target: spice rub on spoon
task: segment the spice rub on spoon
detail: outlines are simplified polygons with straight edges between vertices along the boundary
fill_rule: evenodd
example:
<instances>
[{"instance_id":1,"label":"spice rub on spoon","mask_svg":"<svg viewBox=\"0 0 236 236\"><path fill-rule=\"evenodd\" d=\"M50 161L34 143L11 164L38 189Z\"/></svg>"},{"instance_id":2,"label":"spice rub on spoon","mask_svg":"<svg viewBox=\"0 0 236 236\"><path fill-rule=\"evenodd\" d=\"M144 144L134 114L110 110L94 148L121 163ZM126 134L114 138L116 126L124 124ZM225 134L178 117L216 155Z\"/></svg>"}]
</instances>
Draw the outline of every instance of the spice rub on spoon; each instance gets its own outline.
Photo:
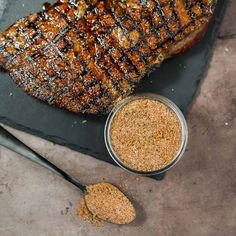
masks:
<instances>
[{"instance_id":1,"label":"spice rub on spoon","mask_svg":"<svg viewBox=\"0 0 236 236\"><path fill-rule=\"evenodd\" d=\"M127 197L116 187L111 184L107 183L99 183L94 185L90 185L86 186L81 184L77 179L63 171L43 157L31 149L7 131L2 127L0 125L0 145L1 145L9 149L34 162L47 169L60 176L80 189L85 195L83 200L84 206L83 211L86 206L87 215L89 214L94 219L101 220L116 224L127 224L132 222L136 218L136 213L134 207ZM78 213L82 211L78 209ZM80 218L85 219L84 216Z\"/></svg>"},{"instance_id":2,"label":"spice rub on spoon","mask_svg":"<svg viewBox=\"0 0 236 236\"><path fill-rule=\"evenodd\" d=\"M89 222L97 226L101 225L100 219L116 224L126 224L130 223L135 219L136 213L134 208L132 204L129 200L118 188L111 184L102 182L94 185L87 186L86 190L86 194L84 198L81 202L79 207L77 211L79 217L84 220Z\"/></svg>"}]
</instances>

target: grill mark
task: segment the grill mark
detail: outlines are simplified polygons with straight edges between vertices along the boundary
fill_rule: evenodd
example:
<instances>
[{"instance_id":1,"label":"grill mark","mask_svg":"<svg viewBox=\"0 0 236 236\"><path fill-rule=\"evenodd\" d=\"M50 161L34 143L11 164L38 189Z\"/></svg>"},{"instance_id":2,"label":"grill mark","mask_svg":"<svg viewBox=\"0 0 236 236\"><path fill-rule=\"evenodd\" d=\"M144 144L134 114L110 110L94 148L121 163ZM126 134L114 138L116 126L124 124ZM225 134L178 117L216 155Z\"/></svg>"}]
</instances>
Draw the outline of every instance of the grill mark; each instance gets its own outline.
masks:
<instances>
[{"instance_id":1,"label":"grill mark","mask_svg":"<svg viewBox=\"0 0 236 236\"><path fill-rule=\"evenodd\" d=\"M123 56L127 62L131 65L138 76L141 76L141 74L137 67L128 57L127 55L126 57L126 52L130 52L132 50L132 46L131 49L125 51L121 46L120 48L119 48L122 54L122 58ZM117 19L119 19L119 18L118 15L117 17L115 13L111 8L110 12L108 9L108 13L109 11L110 13L114 18L119 27L127 34L125 35L127 39L129 38L128 31L123 25L121 21L120 23L120 20L117 22L116 18ZM142 34L142 32L138 29L139 28L135 26L135 29L140 33L141 36ZM141 60L146 64L145 60L142 56ZM130 40L129 43L131 44ZM135 25L135 21L134 24Z\"/></svg>"},{"instance_id":2,"label":"grill mark","mask_svg":"<svg viewBox=\"0 0 236 236\"><path fill-rule=\"evenodd\" d=\"M34 20L35 21L31 22L29 20L29 16L27 19L29 23L26 27L27 29L32 28L37 34L38 32L39 38L35 39L38 40L41 35L41 39L45 40L48 44L44 49L45 51L50 45L56 53L64 60L66 59L65 56L58 48L55 44L58 41L64 36L66 35L66 34L70 29L69 25L63 29L63 31L56 35L52 41L48 41L44 36L40 30L37 27L35 23L38 21L42 20L42 18L46 18L47 16L46 12L42 11L44 12L39 12L37 16ZM34 56L33 59L35 59L42 55L37 53L32 56ZM35 41L31 41L31 45L30 43L29 48L34 42ZM67 64L69 63L65 61L66 65ZM22 50L20 51L22 51L26 49L26 48ZM19 54L23 52L19 52Z\"/></svg>"},{"instance_id":3,"label":"grill mark","mask_svg":"<svg viewBox=\"0 0 236 236\"><path fill-rule=\"evenodd\" d=\"M35 76L35 77L45 75L45 79L47 76L47 74L42 70L41 69L39 64L34 61L34 59L35 59L42 55L35 53L37 54L33 54L33 57L27 56L28 61L38 68L38 72ZM50 60L49 63L53 70L54 70L55 74L52 76L58 78L65 79L65 77L63 77L63 72L62 74L59 68L54 62L55 61ZM49 83L41 85L39 85L43 88L45 88L49 86L51 89L55 89L55 85L54 87L53 84L49 82ZM63 91L59 88L56 92L65 92L68 88L63 89ZM51 45L54 51L55 50L56 50L53 43ZM45 50L50 46L49 44L43 49ZM35 85L33 86L36 86L36 82L34 82ZM37 90L39 86L37 84ZM52 104L52 101L49 103ZM47 81L49 80L47 79L46 79Z\"/></svg>"},{"instance_id":4,"label":"grill mark","mask_svg":"<svg viewBox=\"0 0 236 236\"><path fill-rule=\"evenodd\" d=\"M68 33L71 28L68 26L66 27L61 31L63 32L61 32L57 35L55 37L52 41L54 43L58 42L61 38L62 40L62 36L63 37Z\"/></svg>"},{"instance_id":5,"label":"grill mark","mask_svg":"<svg viewBox=\"0 0 236 236\"><path fill-rule=\"evenodd\" d=\"M26 45L27 48L31 46L33 43L33 42L30 38L28 34L25 33L21 27L20 26L17 30L17 31L19 34L19 35L23 37L29 45L28 46Z\"/></svg>"},{"instance_id":6,"label":"grill mark","mask_svg":"<svg viewBox=\"0 0 236 236\"><path fill-rule=\"evenodd\" d=\"M26 34L24 34L22 30L19 30L20 28L18 30L19 35L24 37L26 41L29 40L28 45L27 44L21 49L20 50L16 43L13 39L9 38L5 35L4 36L8 41L9 39L9 44L12 43L14 44L12 44L17 51L17 53L11 56L8 60L6 64L6 66L10 65L13 60L21 54L24 53L25 50L31 46L34 42L39 39L37 36L33 39L33 40L29 38L30 37L25 38ZM41 31L36 28L36 25L34 25L34 22L31 22L29 21L29 17L24 17L26 18L21 19L27 22L30 22L28 25L27 25L23 27L30 29L28 28L32 28L34 29L36 33L41 32L37 35L42 36L43 36ZM37 20L39 16L36 17L35 21ZM35 39L36 37L36 40Z\"/></svg>"},{"instance_id":7,"label":"grill mark","mask_svg":"<svg viewBox=\"0 0 236 236\"><path fill-rule=\"evenodd\" d=\"M188 14L193 24L195 25L195 18L196 20L194 12L190 9L192 9L192 7L189 1L189 0L186 0L184 1L186 9L188 10Z\"/></svg>"},{"instance_id":8,"label":"grill mark","mask_svg":"<svg viewBox=\"0 0 236 236\"><path fill-rule=\"evenodd\" d=\"M3 34L1 35L5 38L7 42L1 47L0 46L0 51L6 50L4 51L9 54L8 56L8 60L6 64L7 65L9 65L12 61L13 60L21 53L26 49L28 48L28 47L27 43L22 49L19 48L19 44L13 40L14 38L13 39L9 37L6 35ZM16 54L12 54L7 51L6 48L9 44L11 44L15 47L14 48L17 52ZM19 31L16 32L19 33ZM21 36L23 36L25 38L22 34Z\"/></svg>"},{"instance_id":9,"label":"grill mark","mask_svg":"<svg viewBox=\"0 0 236 236\"><path fill-rule=\"evenodd\" d=\"M97 64L98 67L105 72L105 73L108 78L108 75L112 76L110 77L114 83L115 88L119 90L119 92L123 92L122 89L123 88L118 87L116 83L117 82L113 80L111 71L109 70L112 69L117 66L118 66L118 61L116 64L115 62L111 55L109 53L109 48L106 52L105 54L104 52L104 57L107 56L111 59L113 63L112 62L112 66L111 68L107 70L104 68ZM126 73L122 70L121 70L118 68L119 73L123 75L128 81L132 79L130 78L128 73ZM118 80L116 81L121 82L122 78L122 77Z\"/></svg>"},{"instance_id":10,"label":"grill mark","mask_svg":"<svg viewBox=\"0 0 236 236\"><path fill-rule=\"evenodd\" d=\"M36 89L40 89L40 88L34 79L35 78L30 72L23 70L25 69L20 68L16 68L13 72L10 73L11 78L15 81L17 81L19 76L21 77L26 75L27 81L26 79L27 83L20 81L19 80L18 84L20 87L25 86L29 85L28 84L32 85L33 83L33 85Z\"/></svg>"},{"instance_id":11,"label":"grill mark","mask_svg":"<svg viewBox=\"0 0 236 236\"><path fill-rule=\"evenodd\" d=\"M36 61L35 63L33 59L31 59L33 58L28 55L26 55L26 59L34 66L36 65Z\"/></svg>"},{"instance_id":12,"label":"grill mark","mask_svg":"<svg viewBox=\"0 0 236 236\"><path fill-rule=\"evenodd\" d=\"M154 36L158 39L158 41L160 40L160 36L158 30L159 29L163 27L164 27L164 23L162 19L162 24L161 24L158 26L153 22L152 15L154 15L156 12L158 16L159 11L158 10L156 6L150 13L147 17L147 19L151 26L151 31ZM151 51L151 53L146 56L155 56L156 53L155 52L152 48L151 50L150 47L148 47ZM157 4L156 1L157 0L152 0L156 3L154 4ZM169 4L165 4L165 5L162 6L164 7L168 5ZM159 43L157 43L157 47L159 47Z\"/></svg>"},{"instance_id":13,"label":"grill mark","mask_svg":"<svg viewBox=\"0 0 236 236\"><path fill-rule=\"evenodd\" d=\"M177 36L178 34L186 29L192 24L194 23L190 22L186 25L187 26L181 27L174 35L173 33L173 37ZM161 47L168 42L172 40L168 39L164 41L160 46ZM201 15L200 17L195 20L198 20L202 18L202 17Z\"/></svg>"},{"instance_id":14,"label":"grill mark","mask_svg":"<svg viewBox=\"0 0 236 236\"><path fill-rule=\"evenodd\" d=\"M65 48L64 46L61 50L63 53L67 53L69 50L73 48L73 44L64 38L63 40L66 42Z\"/></svg>"},{"instance_id":15,"label":"grill mark","mask_svg":"<svg viewBox=\"0 0 236 236\"><path fill-rule=\"evenodd\" d=\"M181 33L182 34L184 30L191 26L191 25L193 26L197 25L194 23L199 20L204 16L202 14L201 16L195 17L192 19L191 20L188 24L184 26L179 28L177 32L172 35L172 37L167 38L165 41L158 45L158 47L156 49L160 47L160 48L164 46L163 45L172 41L174 37L175 37L179 34ZM189 14L194 15L195 15L192 11L191 9L198 3L202 1L201 0L197 0L196 3L194 3L190 4L188 0L185 0L185 4L187 4ZM157 1L159 0L154 0Z\"/></svg>"},{"instance_id":16,"label":"grill mark","mask_svg":"<svg viewBox=\"0 0 236 236\"><path fill-rule=\"evenodd\" d=\"M197 4L198 3L202 3L205 7L205 4L201 2L203 1L201 0L195 0L195 2L191 3L190 4L189 0L183 0L186 7L186 8L190 8ZM169 5L169 2L168 2L164 4L160 4L163 6L161 7L165 7ZM154 0L155 2L158 1L159 3L159 0Z\"/></svg>"},{"instance_id":17,"label":"grill mark","mask_svg":"<svg viewBox=\"0 0 236 236\"><path fill-rule=\"evenodd\" d=\"M28 16L27 20L29 23L27 27L29 30L30 28L34 30L37 35L31 40L35 43L39 38L40 40L41 36L42 38L43 36L42 32L38 29L35 23L37 20L37 18L32 22L31 23Z\"/></svg>"},{"instance_id":18,"label":"grill mark","mask_svg":"<svg viewBox=\"0 0 236 236\"><path fill-rule=\"evenodd\" d=\"M190 4L189 0L184 0L185 5L187 9L190 9Z\"/></svg>"},{"instance_id":19,"label":"grill mark","mask_svg":"<svg viewBox=\"0 0 236 236\"><path fill-rule=\"evenodd\" d=\"M171 31L170 31L168 26L168 22L162 8L165 7L157 0L153 0L156 2L156 6L160 16L161 16L163 23L163 25L169 37L169 38L173 38ZM166 7L168 5L167 3Z\"/></svg>"},{"instance_id":20,"label":"grill mark","mask_svg":"<svg viewBox=\"0 0 236 236\"><path fill-rule=\"evenodd\" d=\"M196 15L195 14L192 10L193 7L197 5L199 5L202 11L202 17L207 16L206 12L204 11L206 10L205 7L204 3L200 0L195 0L197 1L191 4L189 1L190 0L185 0L185 4L186 8L188 11L188 15L190 16L193 26L195 25L195 20L196 20L200 18L198 18L196 19Z\"/></svg>"},{"instance_id":21,"label":"grill mark","mask_svg":"<svg viewBox=\"0 0 236 236\"><path fill-rule=\"evenodd\" d=\"M124 55L124 54L120 49L119 52L120 52L122 56L117 60L116 60L111 56L112 52L111 53L112 49L113 48L106 47L106 46L103 41L103 38L100 36L95 39L99 42L99 44L104 50L104 55L110 56L110 57L113 62L113 63L118 65L120 61L124 61L127 60L129 61L129 59L127 59ZM125 78L127 78L128 82L130 79L132 82L132 78L129 75L129 73L132 71L126 72L125 72L121 67L119 71L124 74ZM129 65L134 68L132 69L136 71L136 66L135 68L131 61L129 64ZM116 26L112 28L111 28L109 33L113 30ZM140 72L135 72L138 73ZM99 59L98 57L97 59Z\"/></svg>"},{"instance_id":22,"label":"grill mark","mask_svg":"<svg viewBox=\"0 0 236 236\"><path fill-rule=\"evenodd\" d=\"M35 53L30 57L34 60L41 56L41 54L37 53Z\"/></svg>"},{"instance_id":23,"label":"grill mark","mask_svg":"<svg viewBox=\"0 0 236 236\"><path fill-rule=\"evenodd\" d=\"M85 111L89 109L94 105L92 104L96 103L97 96L91 96L91 95L90 91L97 85L99 85L99 81L96 81L96 76L92 73L90 73L90 75L93 79L91 83L86 86L87 90L83 89L80 94L79 96L81 96L79 97L86 95L84 94L89 94L89 100L85 105L81 104L80 103L81 107L81 111L82 113L87 112ZM73 101L78 101L78 94L74 94ZM83 78L81 76L79 77L81 82L83 81Z\"/></svg>"},{"instance_id":24,"label":"grill mark","mask_svg":"<svg viewBox=\"0 0 236 236\"><path fill-rule=\"evenodd\" d=\"M127 30L120 19L120 17L118 17L112 9L111 9L110 13L113 17L116 22L116 23L124 32L126 37L128 38L128 31Z\"/></svg>"},{"instance_id":25,"label":"grill mark","mask_svg":"<svg viewBox=\"0 0 236 236\"><path fill-rule=\"evenodd\" d=\"M152 13L147 16L146 17L147 20L150 24L151 31L150 29L151 33L153 33L157 38L159 36L157 32L158 28L160 28L160 26L158 27L152 22L151 15L152 14L155 12L153 11ZM138 30L136 28L134 29ZM134 25L136 26L136 24Z\"/></svg>"},{"instance_id":26,"label":"grill mark","mask_svg":"<svg viewBox=\"0 0 236 236\"><path fill-rule=\"evenodd\" d=\"M112 94L116 96L115 94L116 92L120 92L120 90L115 81L111 80L106 81L106 78L109 78L109 74L112 75L109 72L109 71L102 69L101 66L98 65L95 60L91 59L90 60L88 66L94 75L100 79L102 82L103 80L104 85L107 85L107 90L109 87L112 92L114 89L117 90L111 93ZM84 51L86 51L85 49Z\"/></svg>"},{"instance_id":27,"label":"grill mark","mask_svg":"<svg viewBox=\"0 0 236 236\"><path fill-rule=\"evenodd\" d=\"M42 76L46 78L44 80L48 81L47 82L47 84L39 85L42 87L46 88L47 86L54 90L56 89L55 84L51 83L56 79L54 78L62 79L66 79L63 75L63 74L60 70L58 66L55 64L53 60L49 60L49 62L48 62L52 69L53 69L54 73L51 77L48 77L48 73L41 69L40 64L33 60L43 55L39 54L34 54L33 57L27 57L27 58L35 67L36 65L38 69L38 73L34 76L37 77L41 77L42 79ZM55 92L59 92L61 90L60 88ZM65 88L66 91L69 88ZM51 103L52 105L52 102Z\"/></svg>"},{"instance_id":28,"label":"grill mark","mask_svg":"<svg viewBox=\"0 0 236 236\"><path fill-rule=\"evenodd\" d=\"M175 18L178 29L181 28L180 23L180 21L177 13L177 9L176 8L173 0L169 0L170 2L170 6L173 14Z\"/></svg>"},{"instance_id":29,"label":"grill mark","mask_svg":"<svg viewBox=\"0 0 236 236\"><path fill-rule=\"evenodd\" d=\"M15 55L10 54L6 49L6 48L8 45L13 43L12 39L8 38L7 36L2 34L3 38L4 36L5 41L4 41L2 46L0 48L0 52L2 55L7 54L6 57L9 59L7 60L12 60L11 58L15 56ZM18 52L18 48L17 50L14 46L14 50L15 48Z\"/></svg>"},{"instance_id":30,"label":"grill mark","mask_svg":"<svg viewBox=\"0 0 236 236\"><path fill-rule=\"evenodd\" d=\"M33 28L37 33L39 31L34 23L35 22L31 22L29 25L29 27ZM127 31L124 26L123 26L119 20L117 20L118 23L123 30L127 33ZM39 19L43 14L43 12L40 13L42 14L38 14L38 17L34 20L36 21L41 19ZM70 5L77 6L74 2L75 1L69 1ZM54 40L57 41L57 36L59 41L60 37L60 34L56 36ZM138 27L135 27L135 28L140 34L140 30L139 32ZM188 4L189 6L188 0L185 0L187 6ZM165 15L164 14L161 10L162 15L161 13L162 17ZM68 24L69 22L67 21L68 26L70 24ZM59 56L63 57L62 55ZM156 2L158 1L156 0L155 0ZM117 19L117 17L114 18ZM41 34L43 33L41 32L40 32ZM165 6L167 5L162 5ZM45 39L44 36L43 38ZM144 61L146 60L141 60ZM165 23L164 25L166 25ZM141 33L142 35L142 32ZM31 43L32 45L32 42Z\"/></svg>"},{"instance_id":31,"label":"grill mark","mask_svg":"<svg viewBox=\"0 0 236 236\"><path fill-rule=\"evenodd\" d=\"M24 47L20 49L18 43L13 40L9 38L10 39L12 44L14 47L14 49L18 52L14 54L11 54L9 53L8 59L5 65L7 67L13 62L11 61L15 61L13 60L18 57L20 54L24 53L24 49L25 50L28 48L27 45ZM7 39L8 37L5 35L4 37ZM7 49L6 52L8 53Z\"/></svg>"},{"instance_id":32,"label":"grill mark","mask_svg":"<svg viewBox=\"0 0 236 236\"><path fill-rule=\"evenodd\" d=\"M110 56L111 60L112 60L113 64L117 64L118 66L119 62L120 58L118 61L114 61L116 60L111 56L112 52L111 51L112 49L108 47L107 48L103 41L103 38L99 36L99 37L96 38L99 43L99 44L104 50L104 56ZM125 77L128 81L131 80L133 79L130 77L128 73L123 70L122 69L123 68L118 68L121 70L118 71L122 73L123 74L124 74ZM132 65L135 71L135 67L131 64L133 63L130 63L131 67ZM121 56L125 59L123 60L126 60L123 55ZM109 31L111 31L115 28L111 28L111 30ZM123 53L119 51L121 54ZM99 60L99 58L96 59Z\"/></svg>"},{"instance_id":33,"label":"grill mark","mask_svg":"<svg viewBox=\"0 0 236 236\"><path fill-rule=\"evenodd\" d=\"M139 22L133 21L132 29L129 31L134 30L136 30L139 34L140 35L140 39L138 43L134 46L131 46L131 49L127 51L129 52L134 51L139 51L135 49L139 48L138 47L139 44L141 46L142 43L148 45L147 38L147 35L141 30L139 25L143 19L141 17L141 20ZM118 6L120 10L122 10L123 15L129 19L127 20L131 20L132 22L132 19L129 13L124 11L124 9ZM142 62L146 65L148 64L144 55L140 54L140 58ZM155 32L154 27L151 20L149 22L151 25L151 32ZM149 50L152 52L151 48L148 46ZM141 76L141 74L139 71L139 76ZM112 14L114 14L113 10L112 12L111 10ZM133 64L132 61L131 63ZM126 30L127 32L127 29Z\"/></svg>"},{"instance_id":34,"label":"grill mark","mask_svg":"<svg viewBox=\"0 0 236 236\"><path fill-rule=\"evenodd\" d=\"M202 3L204 2L199 2L199 5L202 11L203 16L206 17L207 15L206 8L204 4Z\"/></svg>"},{"instance_id":35,"label":"grill mark","mask_svg":"<svg viewBox=\"0 0 236 236\"><path fill-rule=\"evenodd\" d=\"M2 54L4 49L5 51L5 49L8 45L12 43L12 41L10 40L6 41L4 41L3 45L0 46L0 51ZM4 38L6 39L5 35Z\"/></svg>"},{"instance_id":36,"label":"grill mark","mask_svg":"<svg viewBox=\"0 0 236 236\"><path fill-rule=\"evenodd\" d=\"M97 60L99 59L95 57L94 63L99 70L104 74L105 74L105 77L102 78L104 79L100 80L103 81L104 86L106 85L107 87L106 88L108 92L109 90L110 94L109 96L111 96L111 94L114 95L114 92L112 92L115 87L116 92L117 91L119 91L117 87L117 85L116 87L113 83L111 86L108 86L108 85L105 80L106 80L105 78L106 77L109 78L108 72L106 71L102 68L100 67L102 66L98 66L100 65L96 63L96 59ZM92 72L92 74L93 72L96 77L98 75L91 69L93 68L90 68ZM81 49L84 50L86 52L87 52L85 48ZM103 44L101 43L100 45L102 46ZM96 42L100 42L99 40ZM104 55L106 55L105 52ZM84 58L83 61L85 61ZM88 66L87 64L86 68ZM111 82L110 80L109 82Z\"/></svg>"},{"instance_id":37,"label":"grill mark","mask_svg":"<svg viewBox=\"0 0 236 236\"><path fill-rule=\"evenodd\" d=\"M69 5L72 7L77 8L78 7L78 3L77 5L78 1L72 0L68 0Z\"/></svg>"}]
</instances>

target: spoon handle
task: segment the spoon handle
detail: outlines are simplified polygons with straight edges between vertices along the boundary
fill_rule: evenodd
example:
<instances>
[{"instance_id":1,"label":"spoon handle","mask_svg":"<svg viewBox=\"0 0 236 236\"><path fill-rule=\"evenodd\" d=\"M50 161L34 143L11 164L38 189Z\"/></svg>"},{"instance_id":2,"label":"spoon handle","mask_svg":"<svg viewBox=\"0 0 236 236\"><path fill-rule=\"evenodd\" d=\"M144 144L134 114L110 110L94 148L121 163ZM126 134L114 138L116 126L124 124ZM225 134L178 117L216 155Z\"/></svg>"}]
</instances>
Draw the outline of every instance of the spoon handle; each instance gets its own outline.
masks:
<instances>
[{"instance_id":1,"label":"spoon handle","mask_svg":"<svg viewBox=\"0 0 236 236\"><path fill-rule=\"evenodd\" d=\"M31 149L2 127L0 125L0 145L1 145L13 151L30 160L51 171L59 176L63 177L63 178L79 188L81 190L84 192L86 191L86 186L83 185L79 183L76 179L57 167L46 159Z\"/></svg>"}]
</instances>

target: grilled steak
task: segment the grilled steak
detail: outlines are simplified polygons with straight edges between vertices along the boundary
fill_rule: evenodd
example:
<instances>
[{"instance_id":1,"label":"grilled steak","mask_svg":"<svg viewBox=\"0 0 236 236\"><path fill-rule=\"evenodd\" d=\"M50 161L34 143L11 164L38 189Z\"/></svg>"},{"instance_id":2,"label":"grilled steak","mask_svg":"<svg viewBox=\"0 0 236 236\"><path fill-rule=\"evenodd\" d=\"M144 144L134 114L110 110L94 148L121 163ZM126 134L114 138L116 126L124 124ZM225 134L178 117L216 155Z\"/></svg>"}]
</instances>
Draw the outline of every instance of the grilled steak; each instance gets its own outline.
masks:
<instances>
[{"instance_id":1,"label":"grilled steak","mask_svg":"<svg viewBox=\"0 0 236 236\"><path fill-rule=\"evenodd\" d=\"M0 35L0 67L8 72L13 80L28 94L58 107L67 109L71 111L94 114L107 114L117 102L130 94L139 81L157 65L167 58L183 52L198 41L203 36L209 21L212 16L216 0L107 0L103 1L95 0L61 0L45 10L28 16L18 21Z\"/></svg>"}]
</instances>

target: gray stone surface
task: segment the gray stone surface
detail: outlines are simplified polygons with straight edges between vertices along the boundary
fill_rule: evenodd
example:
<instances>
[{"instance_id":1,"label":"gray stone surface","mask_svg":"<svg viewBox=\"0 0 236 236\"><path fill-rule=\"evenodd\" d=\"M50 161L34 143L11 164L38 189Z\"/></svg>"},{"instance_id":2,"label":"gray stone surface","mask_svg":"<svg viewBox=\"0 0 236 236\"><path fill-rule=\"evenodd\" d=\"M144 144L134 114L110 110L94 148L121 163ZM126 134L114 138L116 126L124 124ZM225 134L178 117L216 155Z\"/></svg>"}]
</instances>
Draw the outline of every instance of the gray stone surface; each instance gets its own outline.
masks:
<instances>
[{"instance_id":1,"label":"gray stone surface","mask_svg":"<svg viewBox=\"0 0 236 236\"><path fill-rule=\"evenodd\" d=\"M0 20L1 18L3 13L6 7L8 1L6 0L0 0Z\"/></svg>"},{"instance_id":2,"label":"gray stone surface","mask_svg":"<svg viewBox=\"0 0 236 236\"><path fill-rule=\"evenodd\" d=\"M219 36L222 38L228 38L235 37L236 39L236 5L236 1L234 0L227 0L229 1L229 5L226 11L226 12L223 23L222 24L221 29L219 33Z\"/></svg>"},{"instance_id":3,"label":"gray stone surface","mask_svg":"<svg viewBox=\"0 0 236 236\"><path fill-rule=\"evenodd\" d=\"M78 219L75 214L78 203L82 196L78 190L60 178L14 153L0 147L0 236L55 236L59 235L82 236L116 235L133 236L145 235L152 236L160 235L171 236L236 236L236 144L236 69L235 65L236 57L236 39L229 37L227 40L218 39L209 70L188 116L188 122L190 134L188 148L183 159L169 172L164 181L158 182L149 178L134 176L118 168L90 157L85 157L81 154L13 129L8 129L28 145L65 170L77 177L84 183L94 183L105 180L118 185L134 201L138 212L137 220L129 226L108 225L102 228L94 228ZM236 9L235 2L230 7Z\"/></svg>"}]
</instances>

